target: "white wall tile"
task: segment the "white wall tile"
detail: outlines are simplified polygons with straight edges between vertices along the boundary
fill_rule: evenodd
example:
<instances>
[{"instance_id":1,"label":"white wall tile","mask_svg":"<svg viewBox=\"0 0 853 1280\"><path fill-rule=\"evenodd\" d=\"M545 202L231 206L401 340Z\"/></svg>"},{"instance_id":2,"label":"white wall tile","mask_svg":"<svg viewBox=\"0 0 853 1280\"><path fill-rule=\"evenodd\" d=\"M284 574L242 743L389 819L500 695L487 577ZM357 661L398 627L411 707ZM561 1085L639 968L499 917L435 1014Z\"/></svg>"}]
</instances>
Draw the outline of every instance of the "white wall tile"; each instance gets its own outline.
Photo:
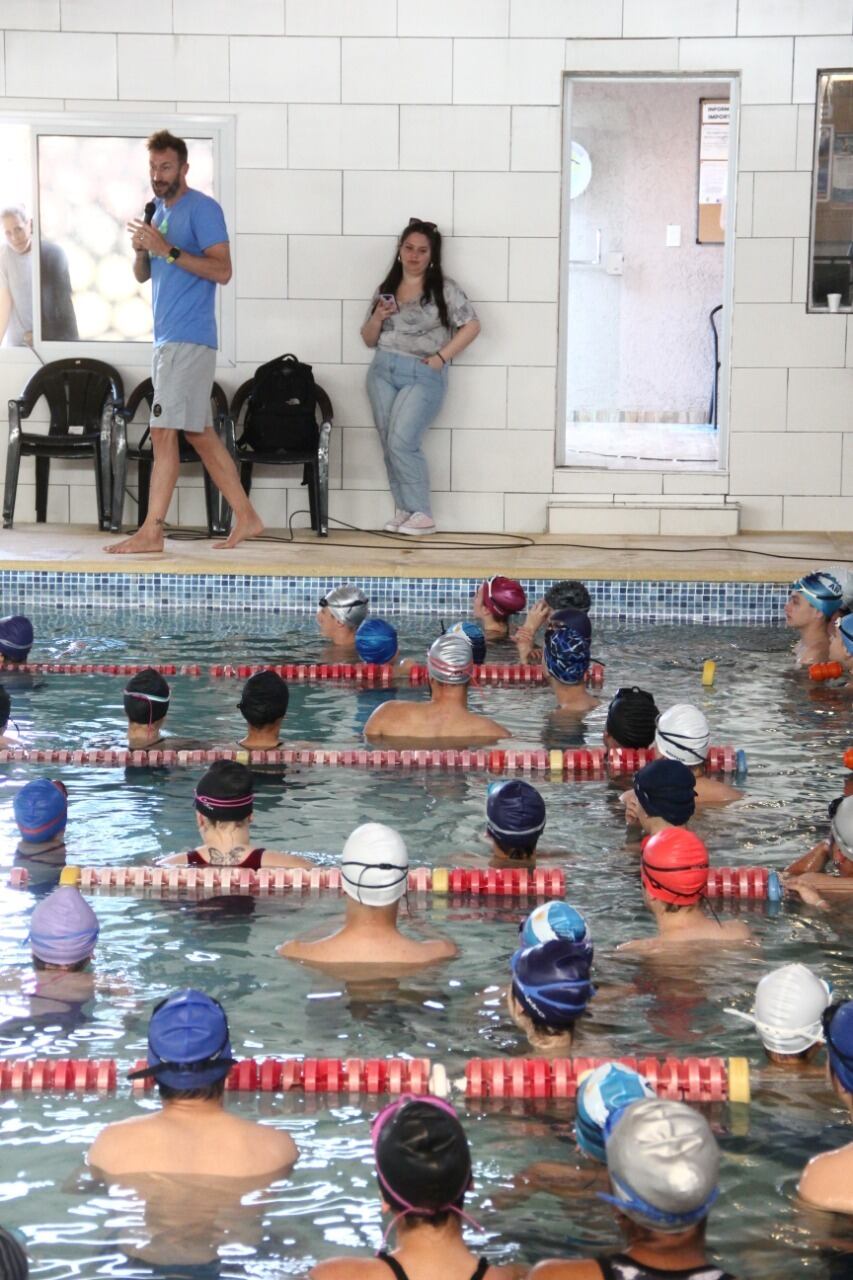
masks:
<instances>
[{"instance_id":1,"label":"white wall tile","mask_svg":"<svg viewBox=\"0 0 853 1280\"><path fill-rule=\"evenodd\" d=\"M395 35L397 30L396 0L286 0L286 30L288 35L367 36Z\"/></svg>"},{"instance_id":2,"label":"white wall tile","mask_svg":"<svg viewBox=\"0 0 853 1280\"><path fill-rule=\"evenodd\" d=\"M678 68L678 43L677 39L607 40L570 40L566 41L565 68L569 71L672 71Z\"/></svg>"},{"instance_id":3,"label":"white wall tile","mask_svg":"<svg viewBox=\"0 0 853 1280\"><path fill-rule=\"evenodd\" d=\"M747 36L764 35L794 35L816 33L836 33L849 34L853 25L853 0L739 0L738 34Z\"/></svg>"},{"instance_id":4,"label":"white wall tile","mask_svg":"<svg viewBox=\"0 0 853 1280\"><path fill-rule=\"evenodd\" d=\"M398 169L398 107L383 105L309 105L297 104L289 107L289 163L292 168L318 169Z\"/></svg>"},{"instance_id":5,"label":"white wall tile","mask_svg":"<svg viewBox=\"0 0 853 1280\"><path fill-rule=\"evenodd\" d=\"M781 494L826 495L839 494L842 435L835 433L798 433L739 432L732 434L730 445L731 492L734 498L740 493L775 495Z\"/></svg>"},{"instance_id":6,"label":"white wall tile","mask_svg":"<svg viewBox=\"0 0 853 1280\"><path fill-rule=\"evenodd\" d=\"M506 426L506 398L507 372L505 368L483 367L454 363L450 374L448 394L436 421L437 426L463 430L478 430L482 431L503 430Z\"/></svg>"},{"instance_id":7,"label":"white wall tile","mask_svg":"<svg viewBox=\"0 0 853 1280\"><path fill-rule=\"evenodd\" d=\"M556 372L554 368L518 367L508 368L507 425L513 429L553 430L555 421L556 387Z\"/></svg>"},{"instance_id":8,"label":"white wall tile","mask_svg":"<svg viewBox=\"0 0 853 1280\"><path fill-rule=\"evenodd\" d=\"M683 473L674 472L662 474L662 491L664 495L691 495L695 496L726 495L729 489L729 478L727 473Z\"/></svg>"},{"instance_id":9,"label":"white wall tile","mask_svg":"<svg viewBox=\"0 0 853 1280\"><path fill-rule=\"evenodd\" d=\"M369 299L370 294L362 300L344 300L342 304L342 359L346 365L365 366L372 360L374 352L365 346L361 338L360 333ZM362 370L362 378L366 371Z\"/></svg>"},{"instance_id":10,"label":"white wall tile","mask_svg":"<svg viewBox=\"0 0 853 1280\"><path fill-rule=\"evenodd\" d=\"M507 532L528 533L545 533L547 526L547 494L505 493L504 498L504 528Z\"/></svg>"},{"instance_id":11,"label":"white wall tile","mask_svg":"<svg viewBox=\"0 0 853 1280\"><path fill-rule=\"evenodd\" d=\"M69 508L69 524L85 525L96 528L98 524L97 496L94 485L71 484L68 488ZM126 507L128 517L134 504L128 500Z\"/></svg>"},{"instance_id":12,"label":"white wall tile","mask_svg":"<svg viewBox=\"0 0 853 1280\"><path fill-rule=\"evenodd\" d=\"M739 495L733 499L740 508L740 532L759 531L768 531L777 532L782 529L783 511L783 501L781 497L773 497L749 495Z\"/></svg>"},{"instance_id":13,"label":"white wall tile","mask_svg":"<svg viewBox=\"0 0 853 1280\"><path fill-rule=\"evenodd\" d=\"M527 238L512 238L510 242L509 281L509 301L521 301L556 302L558 296L559 278L559 239Z\"/></svg>"},{"instance_id":14,"label":"white wall tile","mask_svg":"<svg viewBox=\"0 0 853 1280\"><path fill-rule=\"evenodd\" d=\"M754 180L753 216L752 236L807 236L809 231L811 191L811 174L801 170L782 173L773 172L755 173Z\"/></svg>"},{"instance_id":15,"label":"white wall tile","mask_svg":"<svg viewBox=\"0 0 853 1280\"><path fill-rule=\"evenodd\" d=\"M287 163L287 105L246 106L241 105L237 110L236 145L236 162L238 168L272 168L285 167Z\"/></svg>"},{"instance_id":16,"label":"white wall tile","mask_svg":"<svg viewBox=\"0 0 853 1280\"><path fill-rule=\"evenodd\" d=\"M332 401L335 426L345 430L351 426L373 426L373 420L365 385L366 369L363 365L334 363L329 365L314 362L313 369L315 379L326 391Z\"/></svg>"},{"instance_id":17,"label":"white wall tile","mask_svg":"<svg viewBox=\"0 0 853 1280\"><path fill-rule=\"evenodd\" d=\"M381 483L385 480L384 473L376 478L375 489L362 491L349 489L330 491L329 496L330 527L335 528L332 519L343 521L359 529L372 530L380 530L385 522L394 515L394 505L390 495ZM295 527L300 527L300 522L296 522Z\"/></svg>"},{"instance_id":18,"label":"white wall tile","mask_svg":"<svg viewBox=\"0 0 853 1280\"><path fill-rule=\"evenodd\" d=\"M796 168L798 115L798 108L793 105L748 105L743 107L740 116L740 143L739 164L741 168L749 170L792 170Z\"/></svg>"},{"instance_id":19,"label":"white wall tile","mask_svg":"<svg viewBox=\"0 0 853 1280\"><path fill-rule=\"evenodd\" d=\"M686 4L681 0L624 0L623 27L622 32L625 37L638 36L731 36L736 34L737 16L737 0L691 0Z\"/></svg>"},{"instance_id":20,"label":"white wall tile","mask_svg":"<svg viewBox=\"0 0 853 1280\"><path fill-rule=\"evenodd\" d=\"M18 100L7 100L11 109L24 110L32 109L41 111L50 110L87 113L105 111L105 101L94 99L66 98L56 100L55 104L43 99L36 100L26 104ZM110 114L144 114L148 116L179 111L177 99L144 101L128 99L116 99L110 101L108 107ZM20 102L16 108L10 105L16 101ZM221 104L217 104L217 110L221 109Z\"/></svg>"},{"instance_id":21,"label":"white wall tile","mask_svg":"<svg viewBox=\"0 0 853 1280\"><path fill-rule=\"evenodd\" d=\"M808 288L808 268L809 254L808 249L809 243L807 237L793 239L793 261L791 301L805 304Z\"/></svg>"},{"instance_id":22,"label":"white wall tile","mask_svg":"<svg viewBox=\"0 0 853 1280\"><path fill-rule=\"evenodd\" d=\"M337 172L326 171L314 172L301 170L248 169L242 171L236 188L237 228L240 232L281 234L286 231L296 234L305 233L339 234L341 229L341 175Z\"/></svg>"},{"instance_id":23,"label":"white wall tile","mask_svg":"<svg viewBox=\"0 0 853 1280\"><path fill-rule=\"evenodd\" d=\"M549 432L523 431L519 432L509 430L496 434L489 442L489 448L484 451L482 433L472 431L453 431L451 469L453 490L468 489L475 491L551 492L553 468L553 434Z\"/></svg>"},{"instance_id":24,"label":"white wall tile","mask_svg":"<svg viewBox=\"0 0 853 1280\"><path fill-rule=\"evenodd\" d=\"M563 496L582 495L586 497L601 495L604 500L616 494L629 496L658 495L662 493L662 473L648 472L595 471L591 469L570 467L560 467L554 473L554 493Z\"/></svg>"},{"instance_id":25,"label":"white wall tile","mask_svg":"<svg viewBox=\"0 0 853 1280\"><path fill-rule=\"evenodd\" d=\"M398 32L399 36L506 37L509 31L509 0L489 0L487 4L480 0L430 0L430 4L423 4L421 0L398 0Z\"/></svg>"},{"instance_id":26,"label":"white wall tile","mask_svg":"<svg viewBox=\"0 0 853 1280\"><path fill-rule=\"evenodd\" d=\"M679 65L682 70L709 72L721 70L740 70L742 74L741 103L786 103L791 101L792 53L793 40L789 38L771 38L763 40L738 38L726 39L703 38L699 39L681 39L679 46Z\"/></svg>"},{"instance_id":27,"label":"white wall tile","mask_svg":"<svg viewBox=\"0 0 853 1280\"><path fill-rule=\"evenodd\" d=\"M853 432L853 369L790 369L788 376L788 429L792 431L832 431Z\"/></svg>"},{"instance_id":28,"label":"white wall tile","mask_svg":"<svg viewBox=\"0 0 853 1280\"><path fill-rule=\"evenodd\" d=\"M452 226L452 200L453 178L450 173L392 172L388 171L372 172L344 172L343 199L343 232L348 235L397 235L412 217L421 217L435 222L446 233Z\"/></svg>"},{"instance_id":29,"label":"white wall tile","mask_svg":"<svg viewBox=\"0 0 853 1280\"><path fill-rule=\"evenodd\" d=\"M801 104L797 107L798 115L796 163L796 169L805 169L811 171L813 167L815 132L815 109L813 104Z\"/></svg>"},{"instance_id":30,"label":"white wall tile","mask_svg":"<svg viewBox=\"0 0 853 1280\"><path fill-rule=\"evenodd\" d=\"M378 480L385 480L385 471L381 447L375 427L363 428L349 427L343 433L343 478L346 488L357 489L376 489ZM424 441L424 450L429 469L431 490L450 490L450 465L451 431L433 425L427 432Z\"/></svg>"},{"instance_id":31,"label":"white wall tile","mask_svg":"<svg viewBox=\"0 0 853 1280\"><path fill-rule=\"evenodd\" d=\"M511 0L510 33L513 37L617 37L621 35L622 17L622 0L601 0L593 5L586 0Z\"/></svg>"},{"instance_id":32,"label":"white wall tile","mask_svg":"<svg viewBox=\"0 0 853 1280\"><path fill-rule=\"evenodd\" d=\"M59 0L4 0L0 12L0 24L5 31L18 28L28 30L60 30L60 5Z\"/></svg>"},{"instance_id":33,"label":"white wall tile","mask_svg":"<svg viewBox=\"0 0 853 1280\"><path fill-rule=\"evenodd\" d=\"M444 273L456 280L476 305L481 301L506 301L508 294L508 242L505 238L479 237L449 237L443 241L442 256Z\"/></svg>"},{"instance_id":34,"label":"white wall tile","mask_svg":"<svg viewBox=\"0 0 853 1280\"><path fill-rule=\"evenodd\" d=\"M555 503L549 506L548 532L576 535L657 535L660 530L660 512L657 506L638 507L605 505L597 506L592 505L572 507Z\"/></svg>"},{"instance_id":35,"label":"white wall tile","mask_svg":"<svg viewBox=\"0 0 853 1280\"><path fill-rule=\"evenodd\" d=\"M793 101L803 103L814 103L816 96L816 75L818 68L849 67L853 64L853 35L845 36L815 37L799 37L795 42L794 72L793 81Z\"/></svg>"},{"instance_id":36,"label":"white wall tile","mask_svg":"<svg viewBox=\"0 0 853 1280\"><path fill-rule=\"evenodd\" d=\"M853 496L853 433L846 433L843 439L843 457L841 494L847 496Z\"/></svg>"},{"instance_id":37,"label":"white wall tile","mask_svg":"<svg viewBox=\"0 0 853 1280\"><path fill-rule=\"evenodd\" d=\"M660 536L679 536L704 537L725 536L737 532L737 514L735 505L703 510L676 507L672 509L660 508Z\"/></svg>"},{"instance_id":38,"label":"white wall tile","mask_svg":"<svg viewBox=\"0 0 853 1280\"><path fill-rule=\"evenodd\" d=\"M783 501L783 529L802 531L850 531L850 501L848 497L819 498L800 496L784 496Z\"/></svg>"},{"instance_id":39,"label":"white wall tile","mask_svg":"<svg viewBox=\"0 0 853 1280\"><path fill-rule=\"evenodd\" d=\"M509 168L510 140L510 108L506 106L495 107L475 106L425 106L405 105L400 108L400 168L423 170L504 170ZM376 163L372 167L382 167Z\"/></svg>"},{"instance_id":40,"label":"white wall tile","mask_svg":"<svg viewBox=\"0 0 853 1280\"><path fill-rule=\"evenodd\" d=\"M236 246L234 280L237 298L279 298L288 296L287 279L287 237L283 235L261 234L256 235L238 234L236 238ZM324 295L313 293L314 298Z\"/></svg>"},{"instance_id":41,"label":"white wall tile","mask_svg":"<svg viewBox=\"0 0 853 1280\"><path fill-rule=\"evenodd\" d=\"M307 362L332 362L340 358L341 340L341 311L339 303L330 301L293 301L278 299L247 299L236 302L237 336L237 359L257 365L286 351L295 351Z\"/></svg>"},{"instance_id":42,"label":"white wall tile","mask_svg":"<svg viewBox=\"0 0 853 1280\"><path fill-rule=\"evenodd\" d=\"M763 238L757 239L737 238L735 247L734 297L737 302L786 302L791 301L793 241L789 238Z\"/></svg>"},{"instance_id":43,"label":"white wall tile","mask_svg":"<svg viewBox=\"0 0 853 1280\"><path fill-rule=\"evenodd\" d=\"M235 36L229 40L231 97L237 101L274 102L340 102L340 41L335 39L275 37Z\"/></svg>"},{"instance_id":44,"label":"white wall tile","mask_svg":"<svg viewBox=\"0 0 853 1280\"><path fill-rule=\"evenodd\" d=\"M35 483L31 460L23 459L21 467L21 479L17 488L14 522L15 528L27 524L35 524L36 517L35 506ZM47 524L67 524L69 520L69 486L65 484L51 484L48 489ZM25 466L30 461L30 467Z\"/></svg>"},{"instance_id":45,"label":"white wall tile","mask_svg":"<svg viewBox=\"0 0 853 1280\"><path fill-rule=\"evenodd\" d=\"M736 368L731 371L730 428L732 432L781 431L786 427L788 369L784 368L776 369L748 369Z\"/></svg>"},{"instance_id":46,"label":"white wall tile","mask_svg":"<svg viewBox=\"0 0 853 1280\"><path fill-rule=\"evenodd\" d=\"M463 358L466 363L486 365L503 365L518 364L552 366L556 363L557 327L556 305L545 303L505 303L483 302L477 308L483 330L476 342L464 353Z\"/></svg>"},{"instance_id":47,"label":"white wall tile","mask_svg":"<svg viewBox=\"0 0 853 1280\"><path fill-rule=\"evenodd\" d=\"M143 34L172 33L172 0L151 0L143 6L136 0L62 0L61 27L62 31L111 32L134 32ZM8 3L4 3L0 17L3 26L8 26L7 15ZM43 4L44 0L24 0L28 8L36 12L38 2ZM41 24L30 22L22 25L33 27Z\"/></svg>"},{"instance_id":48,"label":"white wall tile","mask_svg":"<svg viewBox=\"0 0 853 1280\"><path fill-rule=\"evenodd\" d=\"M513 107L511 126L511 169L521 171L560 171L562 162L561 143L562 114L560 107Z\"/></svg>"},{"instance_id":49,"label":"white wall tile","mask_svg":"<svg viewBox=\"0 0 853 1280\"><path fill-rule=\"evenodd\" d=\"M284 35L284 0L239 0L239 4L231 0L174 0L174 31L180 33L198 34L203 33L217 33L243 35Z\"/></svg>"},{"instance_id":50,"label":"white wall tile","mask_svg":"<svg viewBox=\"0 0 853 1280\"><path fill-rule=\"evenodd\" d=\"M432 492L433 515L441 532L464 532L503 531L501 494L494 493L456 492Z\"/></svg>"},{"instance_id":51,"label":"white wall tile","mask_svg":"<svg viewBox=\"0 0 853 1280\"><path fill-rule=\"evenodd\" d=\"M443 103L451 101L452 77L452 41L446 39L426 40L352 38L341 41L341 101L349 103Z\"/></svg>"},{"instance_id":52,"label":"white wall tile","mask_svg":"<svg viewBox=\"0 0 853 1280\"><path fill-rule=\"evenodd\" d=\"M838 317L826 314L808 315L799 304L737 304L735 309L732 363L734 367L841 367L844 363L845 339L844 327L838 323Z\"/></svg>"},{"instance_id":53,"label":"white wall tile","mask_svg":"<svg viewBox=\"0 0 853 1280\"><path fill-rule=\"evenodd\" d=\"M143 100L148 97L159 98L203 98L215 101L228 101L228 40L223 36L118 35L118 71L120 96Z\"/></svg>"},{"instance_id":54,"label":"white wall tile","mask_svg":"<svg viewBox=\"0 0 853 1280\"><path fill-rule=\"evenodd\" d=\"M367 299L382 279L391 261L395 244L393 237L328 236L291 235L289 239L290 270L289 279L289 296L296 298Z\"/></svg>"},{"instance_id":55,"label":"white wall tile","mask_svg":"<svg viewBox=\"0 0 853 1280\"><path fill-rule=\"evenodd\" d=\"M116 37L112 35L40 32L5 31L6 93L11 96L87 97L97 99L116 98L117 91Z\"/></svg>"},{"instance_id":56,"label":"white wall tile","mask_svg":"<svg viewBox=\"0 0 853 1280\"><path fill-rule=\"evenodd\" d=\"M737 190L736 219L736 236L751 236L753 224L754 172L743 172L738 175Z\"/></svg>"},{"instance_id":57,"label":"white wall tile","mask_svg":"<svg viewBox=\"0 0 853 1280\"><path fill-rule=\"evenodd\" d=\"M453 45L453 102L520 105L529 104L559 104L561 100L564 45L562 40L546 40L528 39L516 41L471 39L455 41Z\"/></svg>"},{"instance_id":58,"label":"white wall tile","mask_svg":"<svg viewBox=\"0 0 853 1280\"><path fill-rule=\"evenodd\" d=\"M560 178L558 174L517 173L460 174L456 175L454 190L454 232L459 235L475 235L553 237L559 235Z\"/></svg>"}]
</instances>

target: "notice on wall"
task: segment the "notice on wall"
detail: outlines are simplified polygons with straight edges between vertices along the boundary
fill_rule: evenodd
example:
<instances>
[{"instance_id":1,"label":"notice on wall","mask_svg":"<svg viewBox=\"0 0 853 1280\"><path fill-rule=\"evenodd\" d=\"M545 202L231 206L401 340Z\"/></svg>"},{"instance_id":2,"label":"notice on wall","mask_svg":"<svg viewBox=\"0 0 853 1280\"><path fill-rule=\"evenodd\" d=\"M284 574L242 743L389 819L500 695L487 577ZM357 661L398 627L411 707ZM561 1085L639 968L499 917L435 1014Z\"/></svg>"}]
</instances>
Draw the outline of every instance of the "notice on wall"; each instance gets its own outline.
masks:
<instances>
[{"instance_id":1,"label":"notice on wall","mask_svg":"<svg viewBox=\"0 0 853 1280\"><path fill-rule=\"evenodd\" d=\"M724 243L725 229L730 131L730 103L728 99L701 99L700 104L700 121L699 138L697 243Z\"/></svg>"}]
</instances>

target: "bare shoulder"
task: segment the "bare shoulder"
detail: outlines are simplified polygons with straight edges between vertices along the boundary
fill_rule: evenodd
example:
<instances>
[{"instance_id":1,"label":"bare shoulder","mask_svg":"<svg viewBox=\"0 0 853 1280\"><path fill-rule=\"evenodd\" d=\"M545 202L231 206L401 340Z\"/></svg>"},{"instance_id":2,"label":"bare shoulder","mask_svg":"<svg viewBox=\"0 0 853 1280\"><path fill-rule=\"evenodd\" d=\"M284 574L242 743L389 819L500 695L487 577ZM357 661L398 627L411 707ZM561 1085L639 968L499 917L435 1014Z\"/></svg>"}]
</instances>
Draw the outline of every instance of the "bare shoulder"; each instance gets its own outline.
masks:
<instances>
[{"instance_id":1,"label":"bare shoulder","mask_svg":"<svg viewBox=\"0 0 853 1280\"><path fill-rule=\"evenodd\" d=\"M452 958L459 954L459 948L452 940L444 938L439 938L427 941L421 944L426 953L436 960Z\"/></svg>"},{"instance_id":2,"label":"bare shoulder","mask_svg":"<svg viewBox=\"0 0 853 1280\"><path fill-rule=\"evenodd\" d=\"M86 1157L88 1164L108 1173L126 1172L126 1159L128 1152L137 1151L141 1139L155 1117L151 1116L136 1116L125 1120L112 1123L103 1128L89 1149Z\"/></svg>"},{"instance_id":3,"label":"bare shoulder","mask_svg":"<svg viewBox=\"0 0 853 1280\"><path fill-rule=\"evenodd\" d=\"M660 949L660 940L656 937L630 940L626 942L619 944L616 949L618 953L646 953Z\"/></svg>"},{"instance_id":4,"label":"bare shoulder","mask_svg":"<svg viewBox=\"0 0 853 1280\"><path fill-rule=\"evenodd\" d=\"M602 1272L597 1263L591 1260L562 1261L558 1260L548 1260L537 1264L528 1274L530 1280L602 1280Z\"/></svg>"},{"instance_id":5,"label":"bare shoulder","mask_svg":"<svg viewBox=\"0 0 853 1280\"><path fill-rule=\"evenodd\" d=\"M753 937L748 925L744 921L738 920L726 921L723 926L723 930L728 941L737 942L749 943L753 942Z\"/></svg>"},{"instance_id":6,"label":"bare shoulder","mask_svg":"<svg viewBox=\"0 0 853 1280\"><path fill-rule=\"evenodd\" d=\"M187 854L183 852L169 854L157 860L157 865L166 866L182 866L187 865Z\"/></svg>"},{"instance_id":7,"label":"bare shoulder","mask_svg":"<svg viewBox=\"0 0 853 1280\"><path fill-rule=\"evenodd\" d=\"M798 1187L799 1196L809 1204L826 1210L845 1213L853 1213L853 1143L837 1151L825 1153L812 1158L803 1172Z\"/></svg>"},{"instance_id":8,"label":"bare shoulder","mask_svg":"<svg viewBox=\"0 0 853 1280\"><path fill-rule=\"evenodd\" d=\"M298 1157L299 1151L291 1136L286 1130L248 1120L241 1117L231 1116L247 1132L256 1153L260 1149L265 1151L271 1163L271 1168L277 1169L292 1165Z\"/></svg>"},{"instance_id":9,"label":"bare shoulder","mask_svg":"<svg viewBox=\"0 0 853 1280\"><path fill-rule=\"evenodd\" d=\"M266 867L277 867L312 869L317 865L306 857L278 850L265 849L261 859L261 866Z\"/></svg>"},{"instance_id":10,"label":"bare shoulder","mask_svg":"<svg viewBox=\"0 0 853 1280\"><path fill-rule=\"evenodd\" d=\"M383 703L372 712L365 725L364 732L366 737L379 736L383 729L396 723L401 719L401 712L405 708L393 701Z\"/></svg>"},{"instance_id":11,"label":"bare shoulder","mask_svg":"<svg viewBox=\"0 0 853 1280\"><path fill-rule=\"evenodd\" d=\"M372 1259L348 1259L332 1259L319 1263L308 1273L311 1280L349 1280L353 1277L360 1277L364 1280L368 1280L375 1275L379 1276L383 1273L390 1274L387 1267L384 1263L377 1263Z\"/></svg>"}]
</instances>

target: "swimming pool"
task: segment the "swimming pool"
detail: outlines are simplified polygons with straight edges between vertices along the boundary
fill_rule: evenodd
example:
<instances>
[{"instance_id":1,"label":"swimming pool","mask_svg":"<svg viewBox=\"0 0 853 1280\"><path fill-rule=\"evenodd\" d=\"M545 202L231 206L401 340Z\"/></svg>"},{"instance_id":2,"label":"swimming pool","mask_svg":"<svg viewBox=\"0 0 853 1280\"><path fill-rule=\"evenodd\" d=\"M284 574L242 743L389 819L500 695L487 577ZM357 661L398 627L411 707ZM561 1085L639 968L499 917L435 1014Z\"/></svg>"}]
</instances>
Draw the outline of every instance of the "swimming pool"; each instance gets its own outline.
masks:
<instances>
[{"instance_id":1,"label":"swimming pool","mask_svg":"<svg viewBox=\"0 0 853 1280\"><path fill-rule=\"evenodd\" d=\"M397 983L343 984L277 959L275 945L340 913L333 899L158 900L102 894L92 899L103 925L96 967L111 988L86 1007L38 1020L13 992L0 1032L3 1055L138 1058L143 1052L148 1014L154 1001L178 985L198 985L224 1001L236 1055L380 1056L406 1053L446 1063L454 1076L466 1058L524 1052L503 1007L501 987L521 910L511 903L419 903L416 921L454 937L464 958ZM521 743L599 744L606 700L621 683L652 689L661 708L677 701L697 701L711 720L714 741L746 748L750 767L746 799L728 810L702 813L695 824L718 863L783 865L812 842L840 785L840 756L849 738L849 702L830 689L806 686L789 665L790 638L780 629L607 626L596 629L593 653L608 663L602 703L581 733L554 723L544 689L475 691L471 701L509 725ZM637 891L636 853L625 852L617 783L542 781L549 817L542 847L566 849L567 897L587 915L596 945L596 978L604 987L635 988L628 998L600 995L578 1039L578 1052L747 1053L758 1068L757 1042L722 1006L748 1007L759 973L788 959L803 959L848 995L851 947L843 911L827 915L787 906L748 911L762 951L701 958L701 964L668 970L613 955L617 942L650 930ZM250 1197L244 1212L225 1202L201 1234L221 1239L213 1276L299 1275L304 1260L377 1245L380 1233L367 1126L371 1110L348 1100L232 1096L228 1105L287 1125L304 1153L290 1178ZM149 1275L146 1263L126 1260L124 1250L145 1235L140 1197L100 1188L77 1176L82 1156L101 1124L155 1103L132 1101L125 1086L114 1096L1 1096L2 1222L24 1229L36 1276ZM807 1156L845 1140L843 1117L822 1081L765 1075L750 1108L714 1107L710 1117L724 1147L723 1190L709 1233L724 1265L743 1277L842 1276L846 1259L820 1246L821 1231L795 1209L792 1192ZM401 827L414 864L475 862L482 823L485 776L298 768L259 786L254 830L259 844L310 851L331 863L352 827L369 818ZM494 1260L598 1252L614 1239L611 1213L589 1190L563 1203L543 1193L519 1200L511 1177L534 1159L574 1161L570 1108L511 1102L500 1107L461 1104L475 1158L474 1216L483 1222ZM62 776L70 788L69 863L139 863L194 843L193 770L136 771L30 766L12 768L0 784L4 803L21 782L38 775ZM80 661L287 661L319 651L311 620L250 613L228 617L64 611L34 615L38 635L71 635L84 646L70 657ZM31 745L52 746L122 740L121 678L56 676L13 694L13 716ZM316 685L292 687L287 735L320 743L352 743L378 692ZM239 681L174 678L169 730L222 743L240 735ZM7 981L26 967L26 923L33 896L5 889L0 966ZM399 618L403 652L418 655L437 631L434 620ZM186 1203L171 1186L157 1201L185 1244ZM0 826L5 868L14 845L10 804L1 804ZM701 663L711 656L719 665L714 689L700 687ZM823 1222L824 1234L853 1245L853 1236ZM56 656L67 646L58 640L37 655Z\"/></svg>"}]
</instances>

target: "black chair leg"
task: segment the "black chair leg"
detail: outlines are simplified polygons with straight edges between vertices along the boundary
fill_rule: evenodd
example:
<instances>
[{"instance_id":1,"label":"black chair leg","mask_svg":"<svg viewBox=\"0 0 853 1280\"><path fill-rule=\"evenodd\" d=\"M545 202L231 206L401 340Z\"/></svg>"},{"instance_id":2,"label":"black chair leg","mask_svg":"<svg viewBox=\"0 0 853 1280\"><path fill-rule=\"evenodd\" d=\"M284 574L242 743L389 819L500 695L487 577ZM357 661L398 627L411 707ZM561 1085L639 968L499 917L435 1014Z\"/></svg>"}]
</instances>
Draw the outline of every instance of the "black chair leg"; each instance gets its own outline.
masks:
<instances>
[{"instance_id":1,"label":"black chair leg","mask_svg":"<svg viewBox=\"0 0 853 1280\"><path fill-rule=\"evenodd\" d=\"M303 484L307 481L311 527L313 531L318 531L318 469L316 464L306 464L303 475Z\"/></svg>"},{"instance_id":2,"label":"black chair leg","mask_svg":"<svg viewBox=\"0 0 853 1280\"><path fill-rule=\"evenodd\" d=\"M222 527L220 511L220 493L205 469L204 478L204 485L207 526L209 537L215 537L221 536L226 532Z\"/></svg>"},{"instance_id":3,"label":"black chair leg","mask_svg":"<svg viewBox=\"0 0 853 1280\"><path fill-rule=\"evenodd\" d=\"M47 517L47 506L50 468L50 459L45 457L36 457L35 461L36 483L36 522L45 524Z\"/></svg>"},{"instance_id":4,"label":"black chair leg","mask_svg":"<svg viewBox=\"0 0 853 1280\"><path fill-rule=\"evenodd\" d=\"M149 502L150 485L152 464L150 459L145 458L138 461L138 523L141 527L147 518Z\"/></svg>"},{"instance_id":5,"label":"black chair leg","mask_svg":"<svg viewBox=\"0 0 853 1280\"><path fill-rule=\"evenodd\" d=\"M241 461L240 466L240 479L241 485L247 496L251 493L253 470L253 463L250 461Z\"/></svg>"},{"instance_id":6,"label":"black chair leg","mask_svg":"<svg viewBox=\"0 0 853 1280\"><path fill-rule=\"evenodd\" d=\"M13 524L19 474L22 443L20 430L10 430L10 436L8 444L3 505L3 526L10 529Z\"/></svg>"}]
</instances>

